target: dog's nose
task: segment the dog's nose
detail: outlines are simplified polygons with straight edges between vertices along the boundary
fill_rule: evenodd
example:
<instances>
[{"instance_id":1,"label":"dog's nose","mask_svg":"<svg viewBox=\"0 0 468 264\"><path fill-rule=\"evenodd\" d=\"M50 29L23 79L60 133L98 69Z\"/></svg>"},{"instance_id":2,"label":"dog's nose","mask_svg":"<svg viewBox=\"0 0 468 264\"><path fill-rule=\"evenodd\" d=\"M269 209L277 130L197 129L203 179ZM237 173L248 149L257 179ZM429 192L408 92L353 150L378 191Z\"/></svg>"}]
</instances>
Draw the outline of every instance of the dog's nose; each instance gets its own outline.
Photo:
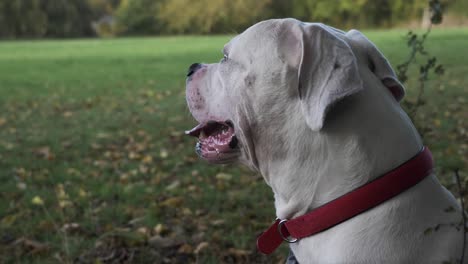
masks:
<instances>
[{"instance_id":1,"label":"dog's nose","mask_svg":"<svg viewBox=\"0 0 468 264\"><path fill-rule=\"evenodd\" d=\"M201 64L199 63L193 63L189 68L188 70L187 77L189 77L198 70L201 66Z\"/></svg>"}]
</instances>

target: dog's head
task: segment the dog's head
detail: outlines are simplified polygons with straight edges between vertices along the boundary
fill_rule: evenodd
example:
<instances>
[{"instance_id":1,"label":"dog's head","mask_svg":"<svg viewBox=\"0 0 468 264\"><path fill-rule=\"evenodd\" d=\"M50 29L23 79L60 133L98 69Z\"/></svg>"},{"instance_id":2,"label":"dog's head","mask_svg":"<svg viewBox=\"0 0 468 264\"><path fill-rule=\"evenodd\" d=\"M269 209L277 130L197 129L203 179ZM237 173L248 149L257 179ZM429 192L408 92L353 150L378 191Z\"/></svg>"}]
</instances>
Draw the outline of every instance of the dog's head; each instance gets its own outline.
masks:
<instances>
[{"instance_id":1,"label":"dog's head","mask_svg":"<svg viewBox=\"0 0 468 264\"><path fill-rule=\"evenodd\" d=\"M387 61L371 42L359 32L354 30L346 33L325 25L316 23L305 23L292 19L279 19L260 22L234 38L224 46L223 57L219 63L207 64L193 64L189 69L186 86L186 96L189 108L193 116L201 124L186 133L200 138L196 148L198 155L212 163L225 163L240 160L252 167L257 167L257 151L260 144L263 151L275 151L276 148L267 146L278 146L288 151L288 140L299 140L304 133L321 133L329 107L344 98L361 91L364 86L358 67L368 67L388 88L398 101L403 97L404 91Z\"/></svg>"}]
</instances>

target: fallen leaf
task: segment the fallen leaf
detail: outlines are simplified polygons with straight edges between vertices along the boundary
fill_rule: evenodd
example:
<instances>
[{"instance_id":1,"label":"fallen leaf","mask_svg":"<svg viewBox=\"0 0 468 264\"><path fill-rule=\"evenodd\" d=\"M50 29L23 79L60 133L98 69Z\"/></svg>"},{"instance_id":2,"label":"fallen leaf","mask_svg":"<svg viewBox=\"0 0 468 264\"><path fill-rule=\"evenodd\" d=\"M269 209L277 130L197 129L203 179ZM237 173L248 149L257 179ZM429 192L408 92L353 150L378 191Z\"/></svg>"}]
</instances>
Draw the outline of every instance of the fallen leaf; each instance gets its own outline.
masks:
<instances>
[{"instance_id":1,"label":"fallen leaf","mask_svg":"<svg viewBox=\"0 0 468 264\"><path fill-rule=\"evenodd\" d=\"M192 254L193 252L193 247L190 245L186 243L185 243L181 245L178 250L178 253L185 254Z\"/></svg>"},{"instance_id":2,"label":"fallen leaf","mask_svg":"<svg viewBox=\"0 0 468 264\"><path fill-rule=\"evenodd\" d=\"M179 207L183 204L183 200L184 201L182 197L173 197L169 198L160 203L160 206L175 207Z\"/></svg>"},{"instance_id":3,"label":"fallen leaf","mask_svg":"<svg viewBox=\"0 0 468 264\"><path fill-rule=\"evenodd\" d=\"M25 238L19 238L12 243L13 246L21 246L26 251L30 254L36 254L44 252L48 250L49 250L49 248L46 244L36 241Z\"/></svg>"},{"instance_id":4,"label":"fallen leaf","mask_svg":"<svg viewBox=\"0 0 468 264\"><path fill-rule=\"evenodd\" d=\"M27 186L27 184L23 182L18 182L17 184L17 188L20 190L26 190Z\"/></svg>"},{"instance_id":5,"label":"fallen leaf","mask_svg":"<svg viewBox=\"0 0 468 264\"><path fill-rule=\"evenodd\" d=\"M148 155L147 154L144 158L143 156L142 162L145 164L149 164L153 162L153 160L152 156Z\"/></svg>"},{"instance_id":6,"label":"fallen leaf","mask_svg":"<svg viewBox=\"0 0 468 264\"><path fill-rule=\"evenodd\" d=\"M0 222L1 225L4 226L9 226L13 225L16 221L16 219L20 216L19 212L18 214L14 214L8 215L2 218Z\"/></svg>"},{"instance_id":7,"label":"fallen leaf","mask_svg":"<svg viewBox=\"0 0 468 264\"><path fill-rule=\"evenodd\" d=\"M10 150L14 149L15 147L16 146L12 143L7 142L3 142L2 144L5 149Z\"/></svg>"},{"instance_id":8,"label":"fallen leaf","mask_svg":"<svg viewBox=\"0 0 468 264\"><path fill-rule=\"evenodd\" d=\"M164 159L168 157L168 153L167 150L163 149L161 149L160 152L160 157Z\"/></svg>"},{"instance_id":9,"label":"fallen leaf","mask_svg":"<svg viewBox=\"0 0 468 264\"><path fill-rule=\"evenodd\" d=\"M63 225L61 229L64 232L69 233L76 232L81 230L81 226L77 223L67 223Z\"/></svg>"},{"instance_id":10,"label":"fallen leaf","mask_svg":"<svg viewBox=\"0 0 468 264\"><path fill-rule=\"evenodd\" d=\"M244 262L249 259L248 258L251 253L250 251L239 249L233 248L229 248L227 251L227 256L231 256L235 258L235 262Z\"/></svg>"},{"instance_id":11,"label":"fallen leaf","mask_svg":"<svg viewBox=\"0 0 468 264\"><path fill-rule=\"evenodd\" d=\"M140 164L139 168L139 172L143 174L146 174L149 170L150 169L146 166Z\"/></svg>"},{"instance_id":12,"label":"fallen leaf","mask_svg":"<svg viewBox=\"0 0 468 264\"><path fill-rule=\"evenodd\" d=\"M62 208L68 207L72 205L72 204L73 203L68 200L59 200L59 206Z\"/></svg>"},{"instance_id":13,"label":"fallen leaf","mask_svg":"<svg viewBox=\"0 0 468 264\"><path fill-rule=\"evenodd\" d=\"M82 188L80 188L78 194L79 192L79 196L83 198L87 197L88 196L88 192L87 192Z\"/></svg>"},{"instance_id":14,"label":"fallen leaf","mask_svg":"<svg viewBox=\"0 0 468 264\"><path fill-rule=\"evenodd\" d=\"M215 179L222 180L228 181L232 179L232 175L225 173L218 173L215 177L217 178Z\"/></svg>"},{"instance_id":15,"label":"fallen leaf","mask_svg":"<svg viewBox=\"0 0 468 264\"><path fill-rule=\"evenodd\" d=\"M16 171L15 172L18 177L22 179L26 179L24 178L31 176L31 172L26 170L25 168L18 168L14 170Z\"/></svg>"},{"instance_id":16,"label":"fallen leaf","mask_svg":"<svg viewBox=\"0 0 468 264\"><path fill-rule=\"evenodd\" d=\"M129 159L133 160L138 159L142 156L141 155L135 152L131 151L128 155Z\"/></svg>"},{"instance_id":17,"label":"fallen leaf","mask_svg":"<svg viewBox=\"0 0 468 264\"><path fill-rule=\"evenodd\" d=\"M190 209L191 208L183 208L182 210L182 214L186 216L190 216L194 214L193 213Z\"/></svg>"},{"instance_id":18,"label":"fallen leaf","mask_svg":"<svg viewBox=\"0 0 468 264\"><path fill-rule=\"evenodd\" d=\"M104 132L100 132L96 134L96 137L100 139L104 139L109 138L112 136L109 134Z\"/></svg>"},{"instance_id":19,"label":"fallen leaf","mask_svg":"<svg viewBox=\"0 0 468 264\"><path fill-rule=\"evenodd\" d=\"M173 190L179 187L180 185L180 181L176 180L174 181L169 185L165 188L165 189L169 191L172 190Z\"/></svg>"},{"instance_id":20,"label":"fallen leaf","mask_svg":"<svg viewBox=\"0 0 468 264\"><path fill-rule=\"evenodd\" d=\"M139 217L134 219L133 219L128 222L129 225L131 226L135 226L137 225L145 220L145 217Z\"/></svg>"},{"instance_id":21,"label":"fallen leaf","mask_svg":"<svg viewBox=\"0 0 468 264\"><path fill-rule=\"evenodd\" d=\"M209 247L209 243L207 242L202 242L198 244L194 251L194 254L198 255L199 253L200 255L200 252Z\"/></svg>"},{"instance_id":22,"label":"fallen leaf","mask_svg":"<svg viewBox=\"0 0 468 264\"><path fill-rule=\"evenodd\" d=\"M48 160L52 160L56 157L55 156L50 149L50 147L46 146L45 147L41 147L34 150L34 153L38 156L44 159Z\"/></svg>"},{"instance_id":23,"label":"fallen leaf","mask_svg":"<svg viewBox=\"0 0 468 264\"><path fill-rule=\"evenodd\" d=\"M221 219L217 219L212 221L211 220L211 224L214 226L219 226L224 224L225 222L225 220Z\"/></svg>"},{"instance_id":24,"label":"fallen leaf","mask_svg":"<svg viewBox=\"0 0 468 264\"><path fill-rule=\"evenodd\" d=\"M43 219L45 220L41 220L37 225L38 230L40 230L42 232L54 232L56 231L56 227L55 222L53 222L49 220Z\"/></svg>"},{"instance_id":25,"label":"fallen leaf","mask_svg":"<svg viewBox=\"0 0 468 264\"><path fill-rule=\"evenodd\" d=\"M157 224L153 229L154 233L158 235L160 235L164 233L168 230L163 224Z\"/></svg>"},{"instance_id":26,"label":"fallen leaf","mask_svg":"<svg viewBox=\"0 0 468 264\"><path fill-rule=\"evenodd\" d=\"M137 232L145 236L148 236L150 234L150 230L146 227L139 227L137 230Z\"/></svg>"},{"instance_id":27,"label":"fallen leaf","mask_svg":"<svg viewBox=\"0 0 468 264\"><path fill-rule=\"evenodd\" d=\"M43 206L44 204L44 202L41 197L37 196L36 196L32 199L31 203L32 201L32 204L40 206Z\"/></svg>"}]
</instances>

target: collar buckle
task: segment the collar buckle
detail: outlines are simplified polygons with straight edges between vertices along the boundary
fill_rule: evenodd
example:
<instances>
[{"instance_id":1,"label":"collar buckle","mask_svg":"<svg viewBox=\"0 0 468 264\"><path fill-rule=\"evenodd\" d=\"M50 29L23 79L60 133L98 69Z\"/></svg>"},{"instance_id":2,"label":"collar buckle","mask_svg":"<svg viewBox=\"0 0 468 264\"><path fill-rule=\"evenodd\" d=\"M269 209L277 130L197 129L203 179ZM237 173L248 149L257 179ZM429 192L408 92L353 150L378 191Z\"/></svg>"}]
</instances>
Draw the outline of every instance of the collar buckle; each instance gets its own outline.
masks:
<instances>
[{"instance_id":1,"label":"collar buckle","mask_svg":"<svg viewBox=\"0 0 468 264\"><path fill-rule=\"evenodd\" d=\"M292 237L289 233L284 225L288 220L289 219L282 219L284 220L280 220L277 227L277 230L280 236L285 242L290 243L295 243L300 239ZM285 230L288 235L285 236L283 233L283 229L285 229Z\"/></svg>"}]
</instances>

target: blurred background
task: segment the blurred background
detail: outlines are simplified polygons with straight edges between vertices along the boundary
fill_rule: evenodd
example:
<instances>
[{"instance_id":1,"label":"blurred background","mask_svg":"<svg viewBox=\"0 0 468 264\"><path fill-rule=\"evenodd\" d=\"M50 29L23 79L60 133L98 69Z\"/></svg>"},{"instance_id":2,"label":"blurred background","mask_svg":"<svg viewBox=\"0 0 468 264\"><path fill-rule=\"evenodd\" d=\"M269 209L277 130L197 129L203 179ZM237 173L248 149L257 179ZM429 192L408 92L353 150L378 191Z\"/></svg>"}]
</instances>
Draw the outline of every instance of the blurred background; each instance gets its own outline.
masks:
<instances>
[{"instance_id":1,"label":"blurred background","mask_svg":"<svg viewBox=\"0 0 468 264\"><path fill-rule=\"evenodd\" d=\"M235 1L223 0L202 0L198 1L180 0L21 0L1 0L0 5L0 37L13 39L18 38L67 38L158 35L179 34L232 34L240 32L255 22L269 18L292 17L305 21L320 21L339 28L382 28L427 26L429 15L427 0L413 0L409 1L399 0L392 1L350 0L337 1L317 0L294 0L290 1L276 0L239 0ZM466 1L445 0L441 2L445 15L443 26L460 26L468 24L468 5Z\"/></svg>"},{"instance_id":2,"label":"blurred background","mask_svg":"<svg viewBox=\"0 0 468 264\"><path fill-rule=\"evenodd\" d=\"M222 57L221 49L231 38L256 22L269 18L292 17L306 21L322 22L345 30L357 28L376 44L389 60L406 86L407 94L402 103L433 153L440 181L459 198L467 196L468 132L467 88L468 84L468 1L402 0L389 1L351 0L336 1L324 0L158 0L0 0L0 263L284 263L288 248L285 244L272 256L259 255L255 249L255 239L275 218L273 194L261 176L239 166L212 166L198 159L194 152L195 139L184 136L184 132L196 125L185 104L185 76L188 66L195 62L218 62ZM426 231L437 232L438 226Z\"/></svg>"}]
</instances>

